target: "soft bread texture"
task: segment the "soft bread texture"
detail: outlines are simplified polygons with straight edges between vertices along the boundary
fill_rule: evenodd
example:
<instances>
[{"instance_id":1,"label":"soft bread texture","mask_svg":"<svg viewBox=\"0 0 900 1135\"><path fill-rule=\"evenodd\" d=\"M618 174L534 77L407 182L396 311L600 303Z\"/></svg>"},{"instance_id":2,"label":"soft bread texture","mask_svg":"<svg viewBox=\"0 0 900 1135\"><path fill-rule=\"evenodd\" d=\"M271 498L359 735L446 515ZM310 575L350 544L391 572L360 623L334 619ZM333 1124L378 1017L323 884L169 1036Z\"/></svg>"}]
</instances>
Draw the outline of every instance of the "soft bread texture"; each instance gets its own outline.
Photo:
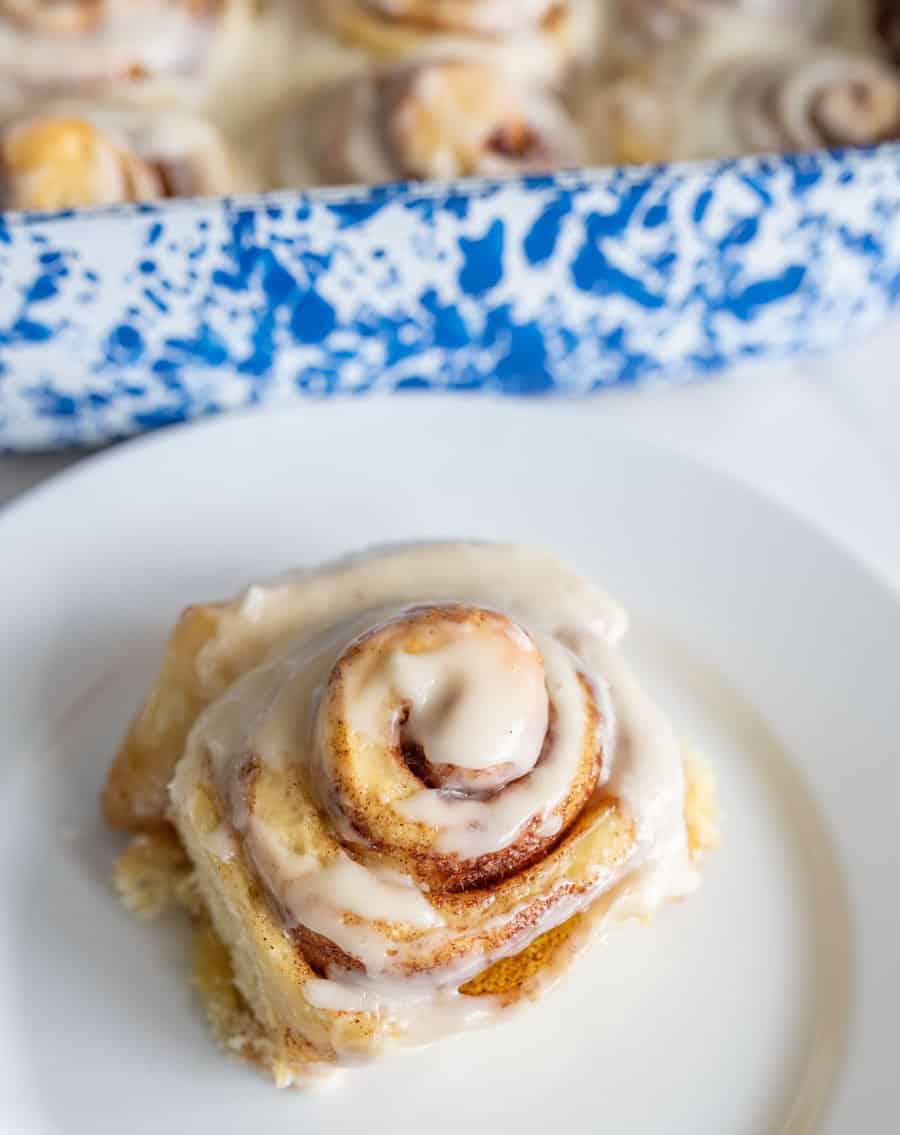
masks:
<instances>
[{"instance_id":1,"label":"soft bread texture","mask_svg":"<svg viewBox=\"0 0 900 1135\"><path fill-rule=\"evenodd\" d=\"M0 122L0 200L5 208L16 210L46 210L131 203L178 197L191 197L252 190L260 186L255 173L239 151L212 122L200 116L171 108L133 105L123 100L85 98L35 103L27 112Z\"/></svg>"},{"instance_id":2,"label":"soft bread texture","mask_svg":"<svg viewBox=\"0 0 900 1135\"><path fill-rule=\"evenodd\" d=\"M197 658L203 647L214 638L221 624L224 606L207 605L188 608L180 618L167 646L163 663L150 694L133 721L121 745L108 775L103 795L104 816L109 826L130 831L150 831L169 826L168 814L169 804L168 788L177 764L184 752L187 737L196 719L209 702L211 694L203 685L197 670Z\"/></svg>"},{"instance_id":3,"label":"soft bread texture","mask_svg":"<svg viewBox=\"0 0 900 1135\"><path fill-rule=\"evenodd\" d=\"M200 893L195 870L172 828L159 827L154 833L137 835L116 863L113 881L125 908L140 917L152 918L176 906L190 913L193 923L193 964L192 983L206 1013L214 1039L227 1052L260 1067L280 1086L308 1082L328 1070L315 1048L288 1029L267 1028L253 1012L236 979L234 956L217 932ZM561 965L581 934L590 933L590 918L579 914L543 935L518 954L499 961L460 988L464 994L474 997L485 995L518 1000L528 995L528 984ZM686 789L685 812L692 856L698 861L721 844L715 777L709 765L694 752L685 752Z\"/></svg>"}]
</instances>

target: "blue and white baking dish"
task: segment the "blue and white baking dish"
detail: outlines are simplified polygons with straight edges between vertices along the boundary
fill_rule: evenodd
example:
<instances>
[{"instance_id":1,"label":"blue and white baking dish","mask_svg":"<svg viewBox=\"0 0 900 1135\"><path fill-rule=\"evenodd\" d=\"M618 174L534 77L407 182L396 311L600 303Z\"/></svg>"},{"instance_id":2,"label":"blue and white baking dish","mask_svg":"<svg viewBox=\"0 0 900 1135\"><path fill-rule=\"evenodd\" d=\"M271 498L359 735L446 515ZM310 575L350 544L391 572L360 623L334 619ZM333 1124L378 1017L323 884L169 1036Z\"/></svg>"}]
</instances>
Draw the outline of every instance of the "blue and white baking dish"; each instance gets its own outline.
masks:
<instances>
[{"instance_id":1,"label":"blue and white baking dish","mask_svg":"<svg viewBox=\"0 0 900 1135\"><path fill-rule=\"evenodd\" d=\"M396 389L481 390L513 394L581 394L617 384L712 371L739 359L830 347L878 322L900 294L900 144L871 149L648 168L620 168L498 182L471 182L273 195L241 200L180 201L58 214L0 216L0 447L20 450L100 442L175 421L264 401Z\"/></svg>"}]
</instances>

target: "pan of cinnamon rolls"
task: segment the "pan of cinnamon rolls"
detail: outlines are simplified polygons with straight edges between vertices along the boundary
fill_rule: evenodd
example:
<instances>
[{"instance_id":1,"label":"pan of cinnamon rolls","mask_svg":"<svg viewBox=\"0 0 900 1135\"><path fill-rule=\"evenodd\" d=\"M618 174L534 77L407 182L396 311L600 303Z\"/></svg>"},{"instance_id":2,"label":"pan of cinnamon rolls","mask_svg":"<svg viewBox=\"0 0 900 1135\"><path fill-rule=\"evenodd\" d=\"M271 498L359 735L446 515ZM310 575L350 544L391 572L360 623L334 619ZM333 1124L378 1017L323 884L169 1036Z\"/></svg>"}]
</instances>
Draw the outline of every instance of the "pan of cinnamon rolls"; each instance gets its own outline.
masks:
<instances>
[{"instance_id":1,"label":"pan of cinnamon rolls","mask_svg":"<svg viewBox=\"0 0 900 1135\"><path fill-rule=\"evenodd\" d=\"M6 209L91 205L171 196L553 172L559 169L874 145L900 137L900 7L889 0L784 0L448 0L0 0L0 109L2 202ZM176 178L148 154L162 137L178 154ZM86 110L81 118L58 108L74 101Z\"/></svg>"}]
</instances>

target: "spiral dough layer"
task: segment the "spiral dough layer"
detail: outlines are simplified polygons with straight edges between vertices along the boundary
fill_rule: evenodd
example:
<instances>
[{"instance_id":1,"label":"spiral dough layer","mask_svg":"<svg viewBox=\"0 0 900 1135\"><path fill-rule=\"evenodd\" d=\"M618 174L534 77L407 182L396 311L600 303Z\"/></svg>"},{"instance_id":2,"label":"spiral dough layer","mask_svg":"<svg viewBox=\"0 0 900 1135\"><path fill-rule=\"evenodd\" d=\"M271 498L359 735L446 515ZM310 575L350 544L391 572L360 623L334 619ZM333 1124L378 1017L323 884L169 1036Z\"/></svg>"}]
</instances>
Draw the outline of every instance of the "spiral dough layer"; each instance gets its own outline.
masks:
<instances>
[{"instance_id":1,"label":"spiral dough layer","mask_svg":"<svg viewBox=\"0 0 900 1135\"><path fill-rule=\"evenodd\" d=\"M192 853L219 863L222 880L237 870L245 887L254 880L301 964L299 988L310 1012L366 1015L372 1029L409 1042L456 1028L490 1012L490 998L466 997L466 983L603 898L632 902L641 913L694 884L687 858L681 757L667 724L635 684L614 646L625 619L614 603L548 557L516 548L487 545L436 545L398 549L250 593L232 610L199 665L206 682L225 688L196 724L171 790L176 821Z\"/></svg>"}]
</instances>

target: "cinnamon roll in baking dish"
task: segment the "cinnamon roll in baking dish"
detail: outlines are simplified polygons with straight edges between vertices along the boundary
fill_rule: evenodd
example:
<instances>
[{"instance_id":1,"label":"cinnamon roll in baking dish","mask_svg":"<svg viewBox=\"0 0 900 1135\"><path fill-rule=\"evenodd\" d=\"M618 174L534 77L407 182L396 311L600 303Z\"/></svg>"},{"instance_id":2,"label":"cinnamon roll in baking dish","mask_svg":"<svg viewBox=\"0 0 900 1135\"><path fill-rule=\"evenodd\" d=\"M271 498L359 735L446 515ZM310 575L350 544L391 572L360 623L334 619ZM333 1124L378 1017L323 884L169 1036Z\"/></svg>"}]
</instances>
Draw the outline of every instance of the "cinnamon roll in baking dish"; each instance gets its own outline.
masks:
<instances>
[{"instance_id":1,"label":"cinnamon roll in baking dish","mask_svg":"<svg viewBox=\"0 0 900 1135\"><path fill-rule=\"evenodd\" d=\"M719 16L737 15L758 19L779 28L788 28L794 31L810 31L821 25L830 6L829 0L614 0L616 12L616 29L627 39L630 46L670 40L709 20L714 20Z\"/></svg>"},{"instance_id":2,"label":"cinnamon roll in baking dish","mask_svg":"<svg viewBox=\"0 0 900 1135\"><path fill-rule=\"evenodd\" d=\"M403 60L454 54L510 63L510 69L523 78L557 78L572 61L592 52L594 45L592 32L602 7L592 0L377 0L318 0L324 21L340 38L381 58Z\"/></svg>"},{"instance_id":3,"label":"cinnamon roll in baking dish","mask_svg":"<svg viewBox=\"0 0 900 1135\"><path fill-rule=\"evenodd\" d=\"M38 93L64 92L101 83L121 83L170 75L195 82L201 78L211 40L221 18L221 0L0 0L0 74L6 89L22 98Z\"/></svg>"},{"instance_id":4,"label":"cinnamon roll in baking dish","mask_svg":"<svg viewBox=\"0 0 900 1135\"><path fill-rule=\"evenodd\" d=\"M582 156L581 139L560 102L550 92L523 87L484 64L447 60L406 66L394 71L353 78L324 92L286 117L275 134L275 178L280 185L376 183L408 179L440 179L476 175L493 175L555 169L578 164Z\"/></svg>"},{"instance_id":5,"label":"cinnamon roll in baking dish","mask_svg":"<svg viewBox=\"0 0 900 1135\"><path fill-rule=\"evenodd\" d=\"M104 805L110 823L142 833L120 862L117 882L134 906L155 910L164 902L165 880L195 911L199 984L221 1041L269 1067L281 1085L300 1082L324 1069L375 1057L392 1045L425 1043L449 1032L489 1021L547 986L593 931L629 917L643 917L696 887L698 858L717 841L714 792L709 774L686 762L667 721L637 685L618 649L627 620L618 605L547 555L516 547L453 544L401 547L251 589L232 603L192 607L181 617L152 693L132 725L109 776Z\"/></svg>"},{"instance_id":6,"label":"cinnamon roll in baking dish","mask_svg":"<svg viewBox=\"0 0 900 1135\"><path fill-rule=\"evenodd\" d=\"M883 51L893 63L900 64L900 0L866 0L870 8L869 18L870 28L872 33Z\"/></svg>"},{"instance_id":7,"label":"cinnamon roll in baking dish","mask_svg":"<svg viewBox=\"0 0 900 1135\"><path fill-rule=\"evenodd\" d=\"M144 201L156 198L221 194L254 188L250 178L216 128L201 118L182 112L87 103L61 103L10 121L0 129L0 209L43 210Z\"/></svg>"},{"instance_id":8,"label":"cinnamon roll in baking dish","mask_svg":"<svg viewBox=\"0 0 900 1135\"><path fill-rule=\"evenodd\" d=\"M870 145L900 137L900 75L875 59L834 49L812 48L803 41L766 47L751 40L743 49L728 40L695 41L652 63L636 66L597 95L585 116L598 161L647 162L724 157L758 152L787 153L830 147Z\"/></svg>"}]
</instances>

